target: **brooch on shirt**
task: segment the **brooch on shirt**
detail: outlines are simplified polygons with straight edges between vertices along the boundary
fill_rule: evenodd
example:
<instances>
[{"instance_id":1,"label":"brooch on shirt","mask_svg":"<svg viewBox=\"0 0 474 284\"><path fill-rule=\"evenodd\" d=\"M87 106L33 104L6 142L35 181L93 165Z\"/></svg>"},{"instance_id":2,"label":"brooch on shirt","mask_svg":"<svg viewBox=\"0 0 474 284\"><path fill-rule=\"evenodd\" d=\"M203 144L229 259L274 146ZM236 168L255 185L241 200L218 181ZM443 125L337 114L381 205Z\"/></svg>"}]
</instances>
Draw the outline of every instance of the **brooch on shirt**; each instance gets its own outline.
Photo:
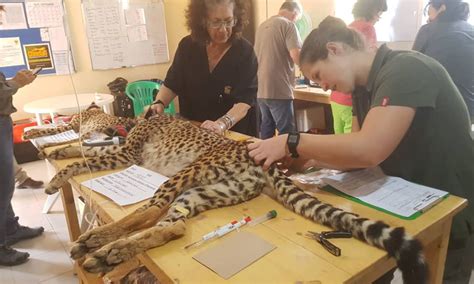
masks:
<instances>
[{"instance_id":1,"label":"brooch on shirt","mask_svg":"<svg viewBox=\"0 0 474 284\"><path fill-rule=\"evenodd\" d=\"M225 86L224 89L224 94L229 95L230 95L232 90L232 86Z\"/></svg>"}]
</instances>

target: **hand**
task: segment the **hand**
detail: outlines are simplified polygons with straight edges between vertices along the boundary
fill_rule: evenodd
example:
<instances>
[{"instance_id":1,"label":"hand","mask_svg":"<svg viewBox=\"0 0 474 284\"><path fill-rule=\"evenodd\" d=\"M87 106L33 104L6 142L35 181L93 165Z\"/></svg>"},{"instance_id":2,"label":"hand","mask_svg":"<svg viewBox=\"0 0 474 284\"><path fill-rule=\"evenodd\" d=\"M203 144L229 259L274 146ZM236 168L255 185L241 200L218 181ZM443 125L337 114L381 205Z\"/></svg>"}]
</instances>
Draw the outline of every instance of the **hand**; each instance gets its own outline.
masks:
<instances>
[{"instance_id":1,"label":"hand","mask_svg":"<svg viewBox=\"0 0 474 284\"><path fill-rule=\"evenodd\" d=\"M19 88L20 88L34 81L36 77L30 70L19 70L11 81Z\"/></svg>"},{"instance_id":2,"label":"hand","mask_svg":"<svg viewBox=\"0 0 474 284\"><path fill-rule=\"evenodd\" d=\"M225 131L225 124L224 126L221 122L207 120L203 122L200 127L207 129L208 129L221 135L223 135Z\"/></svg>"},{"instance_id":3,"label":"hand","mask_svg":"<svg viewBox=\"0 0 474 284\"><path fill-rule=\"evenodd\" d=\"M259 164L264 160L263 169L267 170L273 163L282 159L289 155L289 151L286 144L287 139L288 135L284 134L265 140L253 143L248 145L249 154L251 158L253 158L256 163Z\"/></svg>"},{"instance_id":4,"label":"hand","mask_svg":"<svg viewBox=\"0 0 474 284\"><path fill-rule=\"evenodd\" d=\"M164 109L165 109L163 105L160 103L156 103L158 104L152 104L150 107L151 110L153 114L160 114L164 113Z\"/></svg>"}]
</instances>

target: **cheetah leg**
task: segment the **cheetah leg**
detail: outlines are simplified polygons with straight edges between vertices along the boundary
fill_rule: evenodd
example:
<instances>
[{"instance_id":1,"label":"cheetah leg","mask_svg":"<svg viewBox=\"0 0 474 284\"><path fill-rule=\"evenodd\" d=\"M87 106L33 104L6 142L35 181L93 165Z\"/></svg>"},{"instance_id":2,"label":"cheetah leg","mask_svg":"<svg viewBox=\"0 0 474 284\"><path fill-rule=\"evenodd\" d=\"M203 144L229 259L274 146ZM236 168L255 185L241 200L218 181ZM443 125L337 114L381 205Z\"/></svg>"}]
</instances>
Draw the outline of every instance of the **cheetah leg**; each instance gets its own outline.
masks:
<instances>
[{"instance_id":1,"label":"cheetah leg","mask_svg":"<svg viewBox=\"0 0 474 284\"><path fill-rule=\"evenodd\" d=\"M261 191L250 188L238 193L242 181L233 180L225 184L221 183L194 188L187 191L180 195L171 205L165 217L155 226L133 235L126 238L118 239L108 244L96 251L88 255L82 266L88 271L95 273L111 271L116 266L131 259L135 256L152 248L164 245L170 241L184 235L185 231L185 222L186 216L175 208L180 207L187 209L189 212L188 218L195 216L204 211L216 208L234 205L256 197Z\"/></svg>"},{"instance_id":2,"label":"cheetah leg","mask_svg":"<svg viewBox=\"0 0 474 284\"><path fill-rule=\"evenodd\" d=\"M84 147L78 146L68 145L68 146L56 149L51 152L52 153L47 154L43 151L38 154L51 159L57 160L70 158L77 157L82 157L82 153L86 157L95 157L103 155L110 155L115 154L121 151L121 146L116 145L97 147L88 147L82 146Z\"/></svg>"},{"instance_id":3,"label":"cheetah leg","mask_svg":"<svg viewBox=\"0 0 474 284\"><path fill-rule=\"evenodd\" d=\"M132 232L146 228L148 228L156 224L164 211L156 207L148 207L147 209L140 211L136 211L118 221L95 228L85 233L80 236L71 250L71 256L74 260L80 258L90 251L93 251L101 247L105 244L112 242L127 235Z\"/></svg>"},{"instance_id":4,"label":"cheetah leg","mask_svg":"<svg viewBox=\"0 0 474 284\"><path fill-rule=\"evenodd\" d=\"M112 169L121 168L133 165L135 163L135 159L128 154L128 151L122 148L124 150L112 155L101 156L93 158L90 158L82 162L74 162L58 172L52 179L48 185L46 186L45 191L48 194L52 194L58 191L61 186L67 182L67 180L73 176L83 173L89 172L89 168L93 172L104 170L108 170Z\"/></svg>"},{"instance_id":5,"label":"cheetah leg","mask_svg":"<svg viewBox=\"0 0 474 284\"><path fill-rule=\"evenodd\" d=\"M95 250L100 247L120 238L136 230L133 226L123 226L122 223L128 223L128 220L137 220L138 223L142 222L144 216L140 215L142 211L146 211L151 208L160 212L163 212L174 199L176 192L181 192L197 185L200 181L197 175L191 175L191 173L197 174L197 171L193 171L192 166L184 169L161 185L152 198L149 203L138 209L134 212L120 220L114 223L108 225L95 228L81 235L77 241L75 246L71 249L71 257L74 259L82 258L85 254ZM89 243L88 239L94 240Z\"/></svg>"},{"instance_id":6,"label":"cheetah leg","mask_svg":"<svg viewBox=\"0 0 474 284\"><path fill-rule=\"evenodd\" d=\"M28 139L38 138L39 137L52 135L68 131L69 130L73 130L73 127L70 125L63 125L65 126L60 126L52 128L36 128L26 131L23 135L23 139L27 140Z\"/></svg>"}]
</instances>

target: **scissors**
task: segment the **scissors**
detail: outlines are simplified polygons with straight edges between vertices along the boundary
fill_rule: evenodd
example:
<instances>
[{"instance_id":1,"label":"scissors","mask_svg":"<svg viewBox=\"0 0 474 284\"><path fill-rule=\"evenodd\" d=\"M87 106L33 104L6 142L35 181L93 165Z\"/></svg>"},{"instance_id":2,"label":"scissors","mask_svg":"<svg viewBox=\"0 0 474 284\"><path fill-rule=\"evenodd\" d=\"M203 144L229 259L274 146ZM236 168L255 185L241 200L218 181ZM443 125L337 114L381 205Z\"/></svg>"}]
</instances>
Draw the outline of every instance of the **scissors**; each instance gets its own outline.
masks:
<instances>
[{"instance_id":1,"label":"scissors","mask_svg":"<svg viewBox=\"0 0 474 284\"><path fill-rule=\"evenodd\" d=\"M335 238L351 238L352 234L350 232L342 231L327 231L319 233L311 231L306 232L306 236L315 240L321 244L324 248L332 254L336 256L340 256L341 254L341 249L330 242L328 239Z\"/></svg>"}]
</instances>

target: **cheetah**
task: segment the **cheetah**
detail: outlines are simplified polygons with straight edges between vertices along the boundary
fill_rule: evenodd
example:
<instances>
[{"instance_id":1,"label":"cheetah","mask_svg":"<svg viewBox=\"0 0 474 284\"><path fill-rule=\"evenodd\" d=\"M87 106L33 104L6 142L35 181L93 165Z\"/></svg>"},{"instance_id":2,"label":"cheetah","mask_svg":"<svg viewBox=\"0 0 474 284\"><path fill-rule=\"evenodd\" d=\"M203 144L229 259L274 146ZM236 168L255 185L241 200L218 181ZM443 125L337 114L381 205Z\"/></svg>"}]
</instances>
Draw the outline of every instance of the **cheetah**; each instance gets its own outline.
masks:
<instances>
[{"instance_id":1,"label":"cheetah","mask_svg":"<svg viewBox=\"0 0 474 284\"><path fill-rule=\"evenodd\" d=\"M216 208L235 205L251 199L261 194L263 189L270 190L272 197L289 209L307 218L337 230L350 231L354 237L386 251L396 259L405 283L427 283L427 265L423 256L421 243L407 234L403 227L393 228L381 221L370 220L327 204L300 189L276 167L272 167L266 172L248 156L247 141L234 141L196 126L189 122L163 115L156 115L137 124L128 135L126 142L123 146L84 147L84 154L89 157L86 161L73 163L58 172L46 187L48 193L54 193L72 176L88 172L88 167L93 171L122 168L135 164L168 176L169 180L159 187L150 201L134 212L115 222L95 228L81 235L71 248L70 252L73 259L86 258L82 264L85 270L94 273L106 273L138 254L152 248L164 245L169 241L184 235L186 219L194 217L202 212ZM79 151L74 145L52 151L49 158L67 158L78 155Z\"/></svg>"},{"instance_id":2,"label":"cheetah","mask_svg":"<svg viewBox=\"0 0 474 284\"><path fill-rule=\"evenodd\" d=\"M95 132L103 133L107 128L119 125L123 125L131 128L135 123L136 120L131 118L119 117L114 116L104 113L99 106L94 103L92 103L86 110L81 112L80 115L75 115L71 121L67 125L50 128L37 128L26 131L23 135L23 139L32 139L44 136L52 135L68 131L73 130L77 133L81 132L81 139L88 139ZM43 145L40 150L40 157L44 156L44 154L41 150L47 147L56 146L63 144L73 142L69 141L67 142L60 142Z\"/></svg>"}]
</instances>

